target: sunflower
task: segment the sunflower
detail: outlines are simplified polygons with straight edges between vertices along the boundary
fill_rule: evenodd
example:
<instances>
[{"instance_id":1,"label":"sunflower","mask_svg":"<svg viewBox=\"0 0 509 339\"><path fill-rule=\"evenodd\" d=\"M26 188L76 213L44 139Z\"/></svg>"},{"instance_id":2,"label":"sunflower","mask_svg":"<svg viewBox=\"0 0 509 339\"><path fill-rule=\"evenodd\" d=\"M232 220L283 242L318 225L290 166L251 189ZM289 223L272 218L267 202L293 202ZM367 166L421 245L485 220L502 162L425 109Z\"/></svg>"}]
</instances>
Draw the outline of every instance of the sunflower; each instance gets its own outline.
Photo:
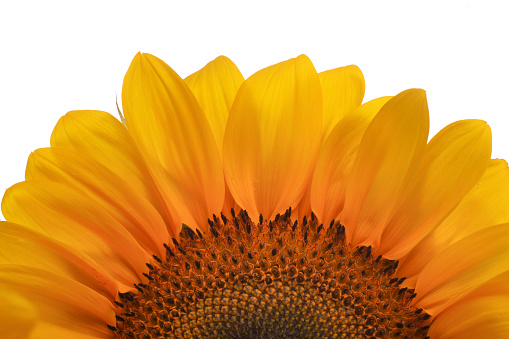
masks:
<instances>
[{"instance_id":1,"label":"sunflower","mask_svg":"<svg viewBox=\"0 0 509 339\"><path fill-rule=\"evenodd\" d=\"M416 88L363 103L364 77L357 66L349 66L318 73L305 55L262 69L245 80L235 65L225 57L219 57L183 80L161 60L149 54L136 54L126 74L122 90L123 122L102 111L71 111L59 120L51 136L51 147L37 150L29 156L25 181L8 188L1 204L6 221L0 226L0 321L3 338L433 338L509 338L509 171L506 161L491 159L491 132L487 123L477 120L458 121L444 128L428 142L429 117L425 91Z\"/></svg>"}]
</instances>

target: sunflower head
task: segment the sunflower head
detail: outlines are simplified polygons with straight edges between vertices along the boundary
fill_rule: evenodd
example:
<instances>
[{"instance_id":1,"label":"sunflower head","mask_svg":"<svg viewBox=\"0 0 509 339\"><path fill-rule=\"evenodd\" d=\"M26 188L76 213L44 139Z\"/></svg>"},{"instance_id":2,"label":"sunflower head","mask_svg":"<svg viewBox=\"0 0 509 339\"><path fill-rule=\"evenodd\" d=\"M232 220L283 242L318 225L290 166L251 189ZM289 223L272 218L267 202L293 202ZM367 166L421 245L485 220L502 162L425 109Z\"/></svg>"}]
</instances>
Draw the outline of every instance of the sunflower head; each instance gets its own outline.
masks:
<instances>
[{"instance_id":1,"label":"sunflower head","mask_svg":"<svg viewBox=\"0 0 509 339\"><path fill-rule=\"evenodd\" d=\"M318 73L305 55L262 69L245 80L231 60L221 56L184 80L156 56L138 53L128 69L122 91L123 123L101 111L72 111L60 119L51 136L51 147L32 152L27 163L26 180L8 189L2 201L2 211L7 220L0 227L0 289L14 292L0 301L0 318L27 328L24 332L0 320L8 338L296 338L508 338L509 290L509 169L505 161L491 159L491 131L485 121L463 120L447 126L428 141L429 117L425 91L416 88L363 103L364 77L357 66L349 66ZM9 307L17 313L6 316Z\"/></svg>"}]
</instances>

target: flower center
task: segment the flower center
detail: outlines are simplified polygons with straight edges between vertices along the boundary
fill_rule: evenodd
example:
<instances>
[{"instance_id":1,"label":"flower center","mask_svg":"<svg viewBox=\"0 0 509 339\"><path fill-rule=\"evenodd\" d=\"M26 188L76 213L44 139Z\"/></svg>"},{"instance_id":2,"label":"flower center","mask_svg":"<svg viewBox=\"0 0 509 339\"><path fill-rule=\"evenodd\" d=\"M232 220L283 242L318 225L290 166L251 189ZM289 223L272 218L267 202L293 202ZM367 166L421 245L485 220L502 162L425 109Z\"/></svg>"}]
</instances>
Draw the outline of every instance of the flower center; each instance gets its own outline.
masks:
<instances>
[{"instance_id":1,"label":"flower center","mask_svg":"<svg viewBox=\"0 0 509 339\"><path fill-rule=\"evenodd\" d=\"M344 226L334 221L325 229L312 214L310 221L305 218L300 222L291 220L291 209L283 215L277 215L274 220L268 221L261 216L258 223L254 223L244 210L229 220L224 215L209 222L210 228L206 234L185 227L181 233L180 243L173 239L175 247L166 246L167 254L165 261L155 256L155 264L148 264L147 284L134 284L139 293L119 293L120 299L116 327L108 326L120 338L427 338L429 314L410 305L415 295L413 290L397 287L405 280L393 276L399 262L371 256L371 247L351 248L345 241Z\"/></svg>"}]
</instances>

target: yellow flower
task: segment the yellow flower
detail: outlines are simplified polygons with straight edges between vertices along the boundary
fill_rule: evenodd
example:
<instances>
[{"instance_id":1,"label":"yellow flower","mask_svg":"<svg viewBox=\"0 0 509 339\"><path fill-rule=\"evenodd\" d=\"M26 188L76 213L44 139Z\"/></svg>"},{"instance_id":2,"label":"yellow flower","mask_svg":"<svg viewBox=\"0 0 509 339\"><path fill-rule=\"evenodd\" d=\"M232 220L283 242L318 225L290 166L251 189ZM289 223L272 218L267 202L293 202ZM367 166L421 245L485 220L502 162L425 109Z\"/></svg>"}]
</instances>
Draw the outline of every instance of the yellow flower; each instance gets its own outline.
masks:
<instances>
[{"instance_id":1,"label":"yellow flower","mask_svg":"<svg viewBox=\"0 0 509 339\"><path fill-rule=\"evenodd\" d=\"M34 151L27 160L26 180L7 189L1 207L6 220L0 227L0 288L15 292L0 300L3 330L7 338L347 338L509 338L509 193L509 171L506 161L491 159L491 131L484 121L466 120L448 125L428 142L429 118L425 92L416 88L362 104L365 78L355 65L318 73L305 55L265 68L246 80L227 57L219 57L183 80L168 65L150 54L137 54L125 76L122 97L125 126L105 111L72 111L60 119L51 136L51 147Z\"/></svg>"}]
</instances>

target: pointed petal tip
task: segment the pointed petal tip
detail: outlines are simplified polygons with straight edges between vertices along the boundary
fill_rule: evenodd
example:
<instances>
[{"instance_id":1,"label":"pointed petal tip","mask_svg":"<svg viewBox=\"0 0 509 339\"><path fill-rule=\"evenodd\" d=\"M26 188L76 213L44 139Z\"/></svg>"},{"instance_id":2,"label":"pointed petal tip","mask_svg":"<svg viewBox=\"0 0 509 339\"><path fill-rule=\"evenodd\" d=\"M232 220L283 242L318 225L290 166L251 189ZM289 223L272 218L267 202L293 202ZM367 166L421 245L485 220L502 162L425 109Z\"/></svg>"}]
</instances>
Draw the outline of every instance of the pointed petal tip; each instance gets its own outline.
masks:
<instances>
[{"instance_id":1,"label":"pointed petal tip","mask_svg":"<svg viewBox=\"0 0 509 339\"><path fill-rule=\"evenodd\" d=\"M312 66L313 64L311 60L308 56L304 54L300 54L300 55L293 59L297 62L301 62L310 63Z\"/></svg>"},{"instance_id":2,"label":"pointed petal tip","mask_svg":"<svg viewBox=\"0 0 509 339\"><path fill-rule=\"evenodd\" d=\"M485 121L481 119L466 119L466 121L468 121L473 124L477 124L480 127L485 126L485 125L489 127L488 123Z\"/></svg>"},{"instance_id":3,"label":"pointed petal tip","mask_svg":"<svg viewBox=\"0 0 509 339\"><path fill-rule=\"evenodd\" d=\"M482 133L487 133L490 137L491 140L491 133L492 133L490 125L485 121L483 120L476 120L478 124L480 129L482 129Z\"/></svg>"},{"instance_id":4,"label":"pointed petal tip","mask_svg":"<svg viewBox=\"0 0 509 339\"><path fill-rule=\"evenodd\" d=\"M160 60L160 59L153 55L149 53L143 53L140 51L138 52L137 52L133 59L131 63L131 67L134 64L142 65L142 66L148 63L150 64L151 61L156 60Z\"/></svg>"},{"instance_id":5,"label":"pointed petal tip","mask_svg":"<svg viewBox=\"0 0 509 339\"><path fill-rule=\"evenodd\" d=\"M217 61L221 61L232 62L231 59L224 55L220 55L213 60Z\"/></svg>"},{"instance_id":6,"label":"pointed petal tip","mask_svg":"<svg viewBox=\"0 0 509 339\"><path fill-rule=\"evenodd\" d=\"M496 159L492 159L502 163L502 165L503 163L505 167L508 167L509 166L508 162L504 159L498 158L494 158Z\"/></svg>"},{"instance_id":7,"label":"pointed petal tip","mask_svg":"<svg viewBox=\"0 0 509 339\"><path fill-rule=\"evenodd\" d=\"M220 69L224 70L225 69L234 69L241 75L242 79L243 80L244 80L241 73L238 69L236 65L231 59L224 55L220 55L208 63L205 67L215 64L220 66L219 70Z\"/></svg>"},{"instance_id":8,"label":"pointed petal tip","mask_svg":"<svg viewBox=\"0 0 509 339\"><path fill-rule=\"evenodd\" d=\"M463 124L463 126L467 129L471 131L471 133L476 133L480 137L484 138L485 141L491 143L492 137L491 127L489 125L486 121L478 119L467 119L465 120L464 120L452 123L453 124L457 123L458 124Z\"/></svg>"},{"instance_id":9,"label":"pointed petal tip","mask_svg":"<svg viewBox=\"0 0 509 339\"><path fill-rule=\"evenodd\" d=\"M482 126L491 133L491 127L486 121L482 120L478 120L480 125L481 126Z\"/></svg>"},{"instance_id":10,"label":"pointed petal tip","mask_svg":"<svg viewBox=\"0 0 509 339\"><path fill-rule=\"evenodd\" d=\"M144 53L143 53L140 51L138 51L133 58L132 62L139 60L142 58L143 58Z\"/></svg>"},{"instance_id":11,"label":"pointed petal tip","mask_svg":"<svg viewBox=\"0 0 509 339\"><path fill-rule=\"evenodd\" d=\"M358 71L362 77L364 77L360 67L358 65L354 64L348 64L350 65L345 65L344 68L351 69L356 69L356 71Z\"/></svg>"},{"instance_id":12,"label":"pointed petal tip","mask_svg":"<svg viewBox=\"0 0 509 339\"><path fill-rule=\"evenodd\" d=\"M354 69L357 71L359 76L361 77L362 81L366 81L364 80L364 76L363 73L361 69L358 65L352 64L345 67L349 68Z\"/></svg>"},{"instance_id":13,"label":"pointed petal tip","mask_svg":"<svg viewBox=\"0 0 509 339\"><path fill-rule=\"evenodd\" d=\"M412 88L405 90L400 93L401 94L405 93L405 94L413 96L416 99L426 100L426 92L424 89L418 88Z\"/></svg>"}]
</instances>

